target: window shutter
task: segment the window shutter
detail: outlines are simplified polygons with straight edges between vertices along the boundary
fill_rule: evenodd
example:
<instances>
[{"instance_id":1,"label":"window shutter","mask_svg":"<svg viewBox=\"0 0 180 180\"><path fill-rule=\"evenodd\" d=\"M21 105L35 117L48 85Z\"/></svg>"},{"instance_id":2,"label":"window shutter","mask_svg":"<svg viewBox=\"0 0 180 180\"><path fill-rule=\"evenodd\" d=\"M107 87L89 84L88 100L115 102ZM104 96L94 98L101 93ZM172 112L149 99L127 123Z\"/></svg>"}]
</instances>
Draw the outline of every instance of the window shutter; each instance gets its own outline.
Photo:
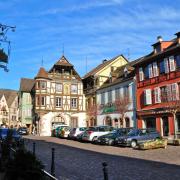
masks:
<instances>
[{"instance_id":1,"label":"window shutter","mask_svg":"<svg viewBox=\"0 0 180 180\"><path fill-rule=\"evenodd\" d=\"M144 92L145 98L144 96L145 104L145 105L149 105L152 104L152 98L151 89L146 89Z\"/></svg>"},{"instance_id":2,"label":"window shutter","mask_svg":"<svg viewBox=\"0 0 180 180\"><path fill-rule=\"evenodd\" d=\"M149 64L148 67L149 74L149 78L152 78L153 77L153 73L152 64Z\"/></svg>"},{"instance_id":3,"label":"window shutter","mask_svg":"<svg viewBox=\"0 0 180 180\"><path fill-rule=\"evenodd\" d=\"M167 85L167 100L170 101L172 100L171 85Z\"/></svg>"},{"instance_id":4,"label":"window shutter","mask_svg":"<svg viewBox=\"0 0 180 180\"><path fill-rule=\"evenodd\" d=\"M175 65L174 56L170 56L169 59L170 72L171 71L175 71Z\"/></svg>"},{"instance_id":5,"label":"window shutter","mask_svg":"<svg viewBox=\"0 0 180 180\"><path fill-rule=\"evenodd\" d=\"M169 71L169 69L168 58L164 58L164 63L165 69L165 73L168 73Z\"/></svg>"},{"instance_id":6,"label":"window shutter","mask_svg":"<svg viewBox=\"0 0 180 180\"><path fill-rule=\"evenodd\" d=\"M157 62L154 62L153 65L153 71L154 77L157 77L158 75L158 71Z\"/></svg>"},{"instance_id":7,"label":"window shutter","mask_svg":"<svg viewBox=\"0 0 180 180\"><path fill-rule=\"evenodd\" d=\"M161 92L159 87L158 87L154 89L155 99L155 103L160 103L161 101Z\"/></svg>"},{"instance_id":8,"label":"window shutter","mask_svg":"<svg viewBox=\"0 0 180 180\"><path fill-rule=\"evenodd\" d=\"M177 83L173 83L172 85L171 83L171 88L172 100L179 100L179 88Z\"/></svg>"},{"instance_id":9,"label":"window shutter","mask_svg":"<svg viewBox=\"0 0 180 180\"><path fill-rule=\"evenodd\" d=\"M144 75L142 67L140 67L139 70L139 80L142 81L144 80Z\"/></svg>"}]
</instances>

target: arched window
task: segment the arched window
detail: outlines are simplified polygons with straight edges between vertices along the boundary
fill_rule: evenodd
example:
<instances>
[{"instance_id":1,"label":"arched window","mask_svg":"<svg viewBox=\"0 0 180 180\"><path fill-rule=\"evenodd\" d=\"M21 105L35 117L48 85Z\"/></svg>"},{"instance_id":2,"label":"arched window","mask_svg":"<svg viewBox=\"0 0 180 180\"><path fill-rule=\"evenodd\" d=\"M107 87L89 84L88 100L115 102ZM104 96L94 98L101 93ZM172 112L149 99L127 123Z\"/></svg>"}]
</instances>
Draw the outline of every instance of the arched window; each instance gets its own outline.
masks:
<instances>
[{"instance_id":1,"label":"arched window","mask_svg":"<svg viewBox=\"0 0 180 180\"><path fill-rule=\"evenodd\" d=\"M115 118L114 121L115 127L118 128L119 126L119 122L117 118Z\"/></svg>"},{"instance_id":2,"label":"arched window","mask_svg":"<svg viewBox=\"0 0 180 180\"><path fill-rule=\"evenodd\" d=\"M105 125L113 126L112 125L112 121L110 117L108 115L105 120Z\"/></svg>"},{"instance_id":3,"label":"arched window","mask_svg":"<svg viewBox=\"0 0 180 180\"><path fill-rule=\"evenodd\" d=\"M130 127L130 121L129 117L126 117L125 120L126 127Z\"/></svg>"}]
</instances>

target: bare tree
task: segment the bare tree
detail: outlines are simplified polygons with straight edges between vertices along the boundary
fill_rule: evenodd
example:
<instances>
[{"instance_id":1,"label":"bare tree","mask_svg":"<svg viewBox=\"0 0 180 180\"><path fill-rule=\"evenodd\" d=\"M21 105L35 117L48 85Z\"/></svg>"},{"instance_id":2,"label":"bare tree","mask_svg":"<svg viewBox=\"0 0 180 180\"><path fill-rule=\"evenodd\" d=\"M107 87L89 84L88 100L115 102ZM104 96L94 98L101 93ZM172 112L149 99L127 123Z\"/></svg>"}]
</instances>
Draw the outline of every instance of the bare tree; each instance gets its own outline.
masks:
<instances>
[{"instance_id":1,"label":"bare tree","mask_svg":"<svg viewBox=\"0 0 180 180\"><path fill-rule=\"evenodd\" d=\"M115 100L115 102L116 112L120 114L122 119L123 124L125 120L124 117L125 119L125 115L129 110L129 106L131 102L130 98L127 96L121 96Z\"/></svg>"},{"instance_id":2,"label":"bare tree","mask_svg":"<svg viewBox=\"0 0 180 180\"><path fill-rule=\"evenodd\" d=\"M174 140L176 137L176 116L177 112L180 112L180 100L179 93L170 91L165 91L167 92L161 93L161 103L163 103L163 107L165 108L167 112L171 113L173 115L174 125Z\"/></svg>"},{"instance_id":3,"label":"bare tree","mask_svg":"<svg viewBox=\"0 0 180 180\"><path fill-rule=\"evenodd\" d=\"M92 122L91 125L95 125L95 123L99 110L99 105L95 104L90 105L87 109L87 111L86 111L89 118L89 120L93 120L93 124Z\"/></svg>"}]
</instances>

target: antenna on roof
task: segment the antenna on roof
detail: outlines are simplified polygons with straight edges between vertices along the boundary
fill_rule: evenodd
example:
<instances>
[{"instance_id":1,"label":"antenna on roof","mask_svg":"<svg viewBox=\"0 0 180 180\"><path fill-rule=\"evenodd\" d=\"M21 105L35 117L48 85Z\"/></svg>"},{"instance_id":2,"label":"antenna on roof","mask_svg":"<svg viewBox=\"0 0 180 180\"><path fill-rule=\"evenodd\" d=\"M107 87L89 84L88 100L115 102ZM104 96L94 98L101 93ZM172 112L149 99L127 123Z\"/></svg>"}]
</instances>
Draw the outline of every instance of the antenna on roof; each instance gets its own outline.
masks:
<instances>
[{"instance_id":1,"label":"antenna on roof","mask_svg":"<svg viewBox=\"0 0 180 180\"><path fill-rule=\"evenodd\" d=\"M43 68L44 62L43 57L42 56L41 65Z\"/></svg>"},{"instance_id":2,"label":"antenna on roof","mask_svg":"<svg viewBox=\"0 0 180 180\"><path fill-rule=\"evenodd\" d=\"M64 57L64 44L63 42L62 49L62 54Z\"/></svg>"},{"instance_id":3,"label":"antenna on roof","mask_svg":"<svg viewBox=\"0 0 180 180\"><path fill-rule=\"evenodd\" d=\"M130 49L128 47L127 52L127 58L129 62L130 59Z\"/></svg>"},{"instance_id":4,"label":"antenna on roof","mask_svg":"<svg viewBox=\"0 0 180 180\"><path fill-rule=\"evenodd\" d=\"M86 69L86 74L87 72L87 57L86 55L85 65Z\"/></svg>"}]
</instances>

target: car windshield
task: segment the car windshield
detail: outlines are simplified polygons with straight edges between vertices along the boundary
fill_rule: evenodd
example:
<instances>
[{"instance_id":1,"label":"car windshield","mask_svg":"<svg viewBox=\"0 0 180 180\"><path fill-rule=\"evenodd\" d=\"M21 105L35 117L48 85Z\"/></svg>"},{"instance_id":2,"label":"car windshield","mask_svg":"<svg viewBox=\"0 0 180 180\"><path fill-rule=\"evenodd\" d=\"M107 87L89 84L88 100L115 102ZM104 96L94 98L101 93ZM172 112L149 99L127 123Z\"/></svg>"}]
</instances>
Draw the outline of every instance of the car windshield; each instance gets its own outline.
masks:
<instances>
[{"instance_id":1,"label":"car windshield","mask_svg":"<svg viewBox=\"0 0 180 180\"><path fill-rule=\"evenodd\" d=\"M83 128L79 128L79 131L84 131L88 128L81 127Z\"/></svg>"},{"instance_id":2,"label":"car windshield","mask_svg":"<svg viewBox=\"0 0 180 180\"><path fill-rule=\"evenodd\" d=\"M89 126L88 131L98 131L97 127L90 127Z\"/></svg>"},{"instance_id":3,"label":"car windshield","mask_svg":"<svg viewBox=\"0 0 180 180\"><path fill-rule=\"evenodd\" d=\"M128 134L128 136L136 136L138 131L136 130L131 130Z\"/></svg>"}]
</instances>

